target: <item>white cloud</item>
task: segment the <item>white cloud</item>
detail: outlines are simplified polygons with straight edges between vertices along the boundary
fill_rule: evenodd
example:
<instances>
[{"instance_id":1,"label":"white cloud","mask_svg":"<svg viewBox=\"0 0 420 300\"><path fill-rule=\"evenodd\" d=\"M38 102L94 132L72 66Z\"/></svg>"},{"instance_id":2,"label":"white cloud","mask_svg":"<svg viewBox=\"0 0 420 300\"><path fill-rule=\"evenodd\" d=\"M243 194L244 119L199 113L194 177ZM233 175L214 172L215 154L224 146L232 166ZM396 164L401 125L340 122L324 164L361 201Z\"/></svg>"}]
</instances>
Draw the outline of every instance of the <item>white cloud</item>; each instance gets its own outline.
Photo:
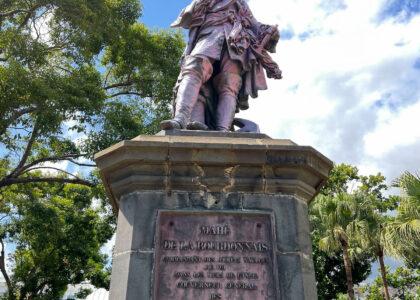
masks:
<instances>
[{"instance_id":1,"label":"white cloud","mask_svg":"<svg viewBox=\"0 0 420 300\"><path fill-rule=\"evenodd\" d=\"M365 135L364 139L365 143L365 150L367 154L377 158L382 157L398 146L408 146L420 141L420 101L416 102L416 103L405 108L396 114L388 109L383 110L378 118L377 127L372 131ZM418 153L420 156L420 148Z\"/></svg>"},{"instance_id":2,"label":"white cloud","mask_svg":"<svg viewBox=\"0 0 420 300\"><path fill-rule=\"evenodd\" d=\"M261 93L259 98L251 101L251 109L242 113L242 117L256 121L264 132L276 138L289 138L300 144L310 144L337 162L356 164L362 172L382 172L391 180L406 170L420 169L420 75L420 70L414 68L414 63L420 56L420 44L418 38L420 19L418 15L405 22L398 22L392 17L379 22L379 17L386 0L325 1L295 0L250 0L249 4L257 19L263 23L278 24L279 28L293 34L293 38L281 40L278 47L278 53L273 56L283 70L285 79L278 81L269 80L269 90ZM406 153L406 158L399 157L399 153Z\"/></svg>"}]
</instances>

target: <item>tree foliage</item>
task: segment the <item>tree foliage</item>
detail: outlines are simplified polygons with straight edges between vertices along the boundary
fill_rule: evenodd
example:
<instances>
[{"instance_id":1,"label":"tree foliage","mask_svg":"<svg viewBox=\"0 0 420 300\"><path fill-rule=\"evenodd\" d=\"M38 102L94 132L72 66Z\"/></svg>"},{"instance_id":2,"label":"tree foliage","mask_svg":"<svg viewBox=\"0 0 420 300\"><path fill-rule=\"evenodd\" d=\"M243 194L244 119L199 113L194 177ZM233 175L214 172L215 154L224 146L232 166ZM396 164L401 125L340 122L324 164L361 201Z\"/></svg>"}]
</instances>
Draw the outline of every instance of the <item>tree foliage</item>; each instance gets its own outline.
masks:
<instances>
[{"instance_id":1,"label":"tree foliage","mask_svg":"<svg viewBox=\"0 0 420 300\"><path fill-rule=\"evenodd\" d=\"M313 243L313 248L314 260L318 291L318 297L321 299L335 299L338 294L346 292L348 288L348 282L343 254L343 244L345 244L349 255L352 260L351 267L352 282L356 284L365 280L370 273L370 268L372 260L372 255L363 253L359 243L353 237L351 233L357 221L358 217L357 207L361 197L349 193L355 191L360 187L359 183L361 178L356 167L344 164L340 164L335 166L331 172L327 182L320 194L311 205L310 210L310 217L312 229L311 235Z\"/></svg>"},{"instance_id":2,"label":"tree foliage","mask_svg":"<svg viewBox=\"0 0 420 300\"><path fill-rule=\"evenodd\" d=\"M387 271L384 260L385 254L389 252L388 241L385 232L391 219L390 214L396 207L399 201L399 197L391 196L385 196L384 191L388 189L385 183L385 177L380 174L376 175L366 176L361 176L361 184L358 189L358 192L360 200L357 206L358 216L356 226L352 229L352 234L358 241L364 252L376 257L380 265L380 270L382 278L383 292L385 300L391 300L387 282Z\"/></svg>"},{"instance_id":3,"label":"tree foliage","mask_svg":"<svg viewBox=\"0 0 420 300\"><path fill-rule=\"evenodd\" d=\"M395 272L387 272L387 281L389 285L391 292L392 299L415 300L420 298L420 269L411 269L403 267L398 267ZM383 289L382 278L378 277L374 282L365 286L361 288L362 292L365 299L370 300L382 300L383 298L381 291Z\"/></svg>"},{"instance_id":4,"label":"tree foliage","mask_svg":"<svg viewBox=\"0 0 420 300\"><path fill-rule=\"evenodd\" d=\"M341 253L337 253L333 255L330 255L319 249L319 241L318 234L312 231L313 249L313 255L317 285L318 295L318 299L323 300L327 300L336 299L337 295L347 291L347 286L345 269L343 261L343 257ZM364 281L369 275L371 271L371 263L372 259L368 255L365 257L360 257L352 263L352 268L353 280L354 284L358 284Z\"/></svg>"},{"instance_id":5,"label":"tree foliage","mask_svg":"<svg viewBox=\"0 0 420 300\"><path fill-rule=\"evenodd\" d=\"M22 186L20 193L12 192L7 193L7 202L2 198L3 205L0 214L2 225L0 238L2 243L13 243L16 247L15 252L9 256L9 263L13 263L13 275L9 279L9 299L59 299L65 291L68 284L76 284L84 280L89 280L97 286L107 287L109 282L108 273L104 268L107 262L107 257L99 253L101 246L112 237L115 225L109 214L99 205L92 207L92 200L99 195L94 189L72 184L44 184L30 184ZM3 274L7 277L7 272L2 268Z\"/></svg>"},{"instance_id":6,"label":"tree foliage","mask_svg":"<svg viewBox=\"0 0 420 300\"><path fill-rule=\"evenodd\" d=\"M324 275L327 270L323 268L332 260L337 260L340 256L339 251L352 260L352 271L347 273L349 289L348 293L353 293L350 288L352 276L359 279L360 269L355 266L363 261L367 262L377 258L381 267L381 285L384 289L378 293L386 299L391 299L387 282L388 275L384 260L385 255L390 255L399 259L403 258L412 267L418 267L419 257L417 253L419 246L419 198L420 192L419 177L406 173L395 183L405 191L403 197L386 195L387 186L385 182L385 177L380 174L367 176L360 176L356 167L342 164L335 166L325 187L311 208L311 220L314 228L313 233L315 265L318 272L317 277L321 298L332 299L338 295L329 292L328 287L335 287L329 278L337 274L338 267L332 267L324 280ZM323 259L322 251L329 255L329 259ZM338 287L333 293L345 291L343 285L341 291ZM333 282L341 282L335 278Z\"/></svg>"},{"instance_id":7,"label":"tree foliage","mask_svg":"<svg viewBox=\"0 0 420 300\"><path fill-rule=\"evenodd\" d=\"M405 173L396 181L395 185L402 189L403 194L400 202L396 210L397 214L389 223L384 232L384 238L390 254L405 260L406 264L412 268L420 268L420 256L419 252L420 246L420 177L410 173Z\"/></svg>"},{"instance_id":8,"label":"tree foliage","mask_svg":"<svg viewBox=\"0 0 420 300\"><path fill-rule=\"evenodd\" d=\"M167 117L173 86L177 77L179 59L182 53L183 41L181 34L176 32L152 31L136 21L141 12L138 0L71 0L7 0L0 3L0 141L4 157L1 164L0 188L28 182L67 182L90 185L84 178L75 178L39 176L35 178L33 170L38 170L42 165L64 161L77 164L77 158L91 156L87 151L96 151L113 143L122 137L131 138L145 131L156 131L156 119ZM110 113L116 110L126 114L124 122L109 121ZM83 134L87 143L77 143L72 136ZM139 114L127 113L134 110Z\"/></svg>"},{"instance_id":9,"label":"tree foliage","mask_svg":"<svg viewBox=\"0 0 420 300\"><path fill-rule=\"evenodd\" d=\"M106 202L93 170L94 165L90 160L93 154L123 139L130 139L142 133L156 133L159 121L169 114L172 89L178 76L178 64L184 45L182 33L171 31L152 31L137 21L142 12L139 0L2 0L0 6L0 209L4 218L0 221L1 243L16 245L16 251L11 254L1 252L0 266L15 298L56 299L66 285L87 279L99 286L106 286L106 259L100 255L99 248L107 239L112 226L110 212L91 208L95 202ZM13 263L12 273L6 268L7 256Z\"/></svg>"},{"instance_id":10,"label":"tree foliage","mask_svg":"<svg viewBox=\"0 0 420 300\"><path fill-rule=\"evenodd\" d=\"M357 207L359 200L357 196L345 193L341 193L333 197L321 195L317 200L315 204L311 207L312 215L318 221L317 225L319 232L319 249L332 256L336 256L338 252L342 254L345 270L347 290L350 299L355 299L354 290L354 285L351 261L355 261L363 252L358 242L354 237L353 230L358 224L358 211Z\"/></svg>"}]
</instances>

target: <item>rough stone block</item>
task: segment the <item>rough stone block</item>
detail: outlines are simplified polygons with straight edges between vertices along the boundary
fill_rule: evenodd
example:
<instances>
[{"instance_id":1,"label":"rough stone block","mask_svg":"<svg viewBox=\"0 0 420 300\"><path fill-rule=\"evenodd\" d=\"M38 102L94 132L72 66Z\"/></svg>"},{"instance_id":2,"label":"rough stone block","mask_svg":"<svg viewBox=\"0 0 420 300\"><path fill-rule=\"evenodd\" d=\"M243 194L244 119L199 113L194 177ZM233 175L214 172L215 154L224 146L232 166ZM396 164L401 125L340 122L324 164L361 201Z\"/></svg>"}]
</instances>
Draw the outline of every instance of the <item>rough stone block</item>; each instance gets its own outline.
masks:
<instances>
[{"instance_id":1,"label":"rough stone block","mask_svg":"<svg viewBox=\"0 0 420 300\"><path fill-rule=\"evenodd\" d=\"M287 252L300 251L310 256L312 252L312 247L310 237L310 228L308 216L308 208L306 203L295 197L278 195L254 194L244 193L243 208L245 209L266 210L274 212L276 223L276 231L278 250L282 252Z\"/></svg>"},{"instance_id":2,"label":"rough stone block","mask_svg":"<svg viewBox=\"0 0 420 300\"><path fill-rule=\"evenodd\" d=\"M224 206L224 209L231 210L238 210L242 209L242 194L238 193L228 193L230 194L226 194Z\"/></svg>"},{"instance_id":3,"label":"rough stone block","mask_svg":"<svg viewBox=\"0 0 420 300\"><path fill-rule=\"evenodd\" d=\"M280 290L281 298L283 300L317 300L317 294L312 260L298 252L294 253L283 254L279 252L277 255L277 261L279 273Z\"/></svg>"},{"instance_id":4,"label":"rough stone block","mask_svg":"<svg viewBox=\"0 0 420 300\"><path fill-rule=\"evenodd\" d=\"M127 283L129 279L129 272L131 260L131 254L125 254L127 255L113 256L113 262L111 280L110 292L109 299L126 299L127 293Z\"/></svg>"},{"instance_id":5,"label":"rough stone block","mask_svg":"<svg viewBox=\"0 0 420 300\"><path fill-rule=\"evenodd\" d=\"M282 300L312 300L317 298L305 298L305 288L303 285L303 280L301 270L301 263L300 259L299 254L291 254L287 255L283 254L278 254L277 257L278 270L280 286L280 292Z\"/></svg>"},{"instance_id":6,"label":"rough stone block","mask_svg":"<svg viewBox=\"0 0 420 300\"><path fill-rule=\"evenodd\" d=\"M117 239L115 251L116 254L127 251L149 250L154 248L155 222L157 215L157 210L165 206L166 195L162 192L140 192L136 193L132 193L122 199L120 207L120 217L118 221L118 230L125 233L122 235L117 232ZM132 241L129 245L128 241Z\"/></svg>"},{"instance_id":7,"label":"rough stone block","mask_svg":"<svg viewBox=\"0 0 420 300\"><path fill-rule=\"evenodd\" d=\"M141 299L151 299L151 286L150 275L152 274L153 258L153 251L147 252L131 252L122 254L114 257L113 266L113 270L111 282L110 299L140 300Z\"/></svg>"}]
</instances>

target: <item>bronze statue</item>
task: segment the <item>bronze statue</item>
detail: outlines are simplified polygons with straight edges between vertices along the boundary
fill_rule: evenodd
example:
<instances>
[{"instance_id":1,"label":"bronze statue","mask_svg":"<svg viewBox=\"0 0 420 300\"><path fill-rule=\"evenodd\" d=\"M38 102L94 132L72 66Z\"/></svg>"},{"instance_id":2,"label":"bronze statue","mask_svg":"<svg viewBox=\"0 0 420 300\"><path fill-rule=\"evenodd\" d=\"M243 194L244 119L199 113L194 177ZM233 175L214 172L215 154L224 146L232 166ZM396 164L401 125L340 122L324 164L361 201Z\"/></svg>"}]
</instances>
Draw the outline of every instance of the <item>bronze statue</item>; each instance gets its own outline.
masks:
<instances>
[{"instance_id":1,"label":"bronze statue","mask_svg":"<svg viewBox=\"0 0 420 300\"><path fill-rule=\"evenodd\" d=\"M181 71L175 90L174 113L173 119L162 122L161 127L166 130L173 129L208 130L231 131L235 113L249 108L248 101L249 96L256 98L259 90L267 90L264 68L269 78L282 79L282 73L277 64L273 61L268 52L274 53L280 36L277 27L261 24L253 16L245 0L195 0L182 11L178 19L171 26L189 29L189 41L182 60Z\"/></svg>"}]
</instances>

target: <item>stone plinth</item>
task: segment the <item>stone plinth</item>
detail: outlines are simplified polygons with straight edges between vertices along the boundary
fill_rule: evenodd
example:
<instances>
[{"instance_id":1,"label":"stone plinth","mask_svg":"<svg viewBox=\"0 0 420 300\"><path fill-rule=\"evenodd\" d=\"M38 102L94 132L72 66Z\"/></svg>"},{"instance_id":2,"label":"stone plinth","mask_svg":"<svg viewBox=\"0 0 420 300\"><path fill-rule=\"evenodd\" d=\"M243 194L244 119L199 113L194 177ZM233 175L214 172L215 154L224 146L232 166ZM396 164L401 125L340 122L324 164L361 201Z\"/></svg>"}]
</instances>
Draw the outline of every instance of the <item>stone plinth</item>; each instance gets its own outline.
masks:
<instances>
[{"instance_id":1,"label":"stone plinth","mask_svg":"<svg viewBox=\"0 0 420 300\"><path fill-rule=\"evenodd\" d=\"M110 300L159 299L237 299L251 299L257 295L256 299L317 299L308 220L308 204L315 196L325 181L333 163L311 147L299 146L288 140L275 140L260 134L173 131L161 133L155 136L140 136L130 141L124 141L96 155L96 160L108 193L118 217L117 237L114 252ZM219 290L192 288L186 274L181 275L182 266L171 267L163 266L161 258L170 253L175 257L199 255L203 261L194 265L185 266L185 273L195 274L198 268L207 268L202 262L212 257L218 259L222 250L226 254L238 253L234 258L244 262L250 246L255 253L252 258L263 259L266 267L256 268L254 264L248 268L256 272L243 273L248 267L240 264L223 266L222 279L213 279L213 283L220 285ZM185 219L191 218L191 239L195 236L194 245L187 249L181 240L177 246L164 238L176 236L186 239L188 226L178 214L185 213ZM247 276L247 280L242 281L230 290L226 290L227 273L235 273L239 277ZM211 228L214 222L219 226L225 226L225 231L206 232L203 228ZM213 250L197 246L200 239L207 239ZM195 213L203 213L203 224L199 225Z\"/></svg>"}]
</instances>

